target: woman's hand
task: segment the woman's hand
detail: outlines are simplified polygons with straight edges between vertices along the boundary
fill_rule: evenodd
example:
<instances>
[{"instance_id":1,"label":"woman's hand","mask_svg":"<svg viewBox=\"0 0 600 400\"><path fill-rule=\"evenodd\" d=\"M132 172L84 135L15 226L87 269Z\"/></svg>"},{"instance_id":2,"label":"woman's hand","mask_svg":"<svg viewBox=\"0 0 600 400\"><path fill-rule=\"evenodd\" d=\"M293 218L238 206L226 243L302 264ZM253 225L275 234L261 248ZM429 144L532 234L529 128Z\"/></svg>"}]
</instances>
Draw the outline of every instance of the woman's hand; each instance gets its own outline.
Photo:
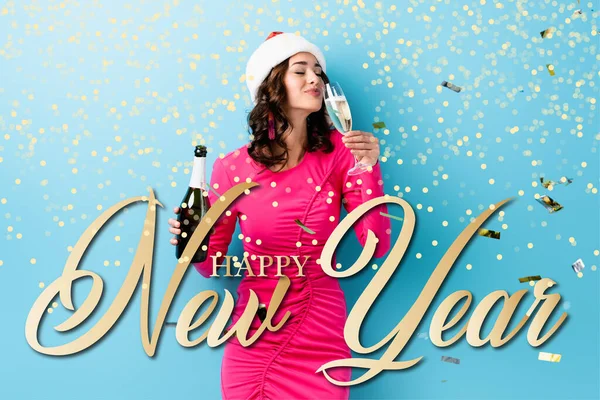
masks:
<instances>
[{"instance_id":1,"label":"woman's hand","mask_svg":"<svg viewBox=\"0 0 600 400\"><path fill-rule=\"evenodd\" d=\"M181 233L181 229L178 229L180 226L179 220L178 222L177 219L171 218L168 220L169 226L170 224L169 232L175 235L180 235ZM177 236L172 237L169 242L173 245L177 245L178 243ZM180 210L179 207L174 207L173 210L175 214L179 214Z\"/></svg>"},{"instance_id":2,"label":"woman's hand","mask_svg":"<svg viewBox=\"0 0 600 400\"><path fill-rule=\"evenodd\" d=\"M373 166L377 163L380 152L379 141L372 133L360 131L350 131L343 135L342 140L346 147L350 149L352 153L360 163L367 165Z\"/></svg>"}]
</instances>

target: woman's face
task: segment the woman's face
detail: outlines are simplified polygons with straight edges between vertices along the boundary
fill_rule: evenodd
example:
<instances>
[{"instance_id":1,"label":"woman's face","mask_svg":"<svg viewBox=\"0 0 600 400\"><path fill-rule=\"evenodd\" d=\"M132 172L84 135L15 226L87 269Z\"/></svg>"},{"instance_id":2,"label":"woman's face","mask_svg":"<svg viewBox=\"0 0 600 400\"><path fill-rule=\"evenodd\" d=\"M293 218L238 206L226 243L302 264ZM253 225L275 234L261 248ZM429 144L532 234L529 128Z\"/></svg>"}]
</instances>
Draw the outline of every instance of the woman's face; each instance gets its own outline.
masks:
<instances>
[{"instance_id":1,"label":"woman's face","mask_svg":"<svg viewBox=\"0 0 600 400\"><path fill-rule=\"evenodd\" d=\"M323 99L323 89L324 85L321 76L322 70L315 56L307 52L302 52L292 56L289 60L288 69L285 75L284 80L286 88L288 103L288 112L298 111L302 110L308 114L321 110Z\"/></svg>"}]
</instances>

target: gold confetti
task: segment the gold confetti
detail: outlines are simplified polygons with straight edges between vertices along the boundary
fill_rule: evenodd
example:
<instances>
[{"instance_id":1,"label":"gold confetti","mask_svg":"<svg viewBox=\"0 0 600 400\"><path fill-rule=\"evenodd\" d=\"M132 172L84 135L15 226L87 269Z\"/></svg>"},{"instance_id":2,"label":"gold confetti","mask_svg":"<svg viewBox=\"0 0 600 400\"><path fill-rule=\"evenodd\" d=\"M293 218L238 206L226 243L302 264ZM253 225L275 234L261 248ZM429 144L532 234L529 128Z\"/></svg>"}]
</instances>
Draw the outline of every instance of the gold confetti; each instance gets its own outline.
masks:
<instances>
[{"instance_id":1,"label":"gold confetti","mask_svg":"<svg viewBox=\"0 0 600 400\"><path fill-rule=\"evenodd\" d=\"M538 358L538 360L544 361L557 363L561 361L561 355L559 354L548 353L544 352L540 352Z\"/></svg>"},{"instance_id":2,"label":"gold confetti","mask_svg":"<svg viewBox=\"0 0 600 400\"><path fill-rule=\"evenodd\" d=\"M539 276L529 276L521 278L519 278L519 282L522 283L526 282L533 281L541 280L541 276L537 275Z\"/></svg>"},{"instance_id":3,"label":"gold confetti","mask_svg":"<svg viewBox=\"0 0 600 400\"><path fill-rule=\"evenodd\" d=\"M481 228L481 229L478 230L478 235L495 239L500 239L500 232L495 231Z\"/></svg>"},{"instance_id":4,"label":"gold confetti","mask_svg":"<svg viewBox=\"0 0 600 400\"><path fill-rule=\"evenodd\" d=\"M540 199L535 199L541 204L551 213L557 212L563 208L563 206L558 203L548 196L544 194Z\"/></svg>"},{"instance_id":5,"label":"gold confetti","mask_svg":"<svg viewBox=\"0 0 600 400\"><path fill-rule=\"evenodd\" d=\"M310 234L315 234L315 232L304 225L299 219L295 219L294 222L300 226L303 230Z\"/></svg>"},{"instance_id":6,"label":"gold confetti","mask_svg":"<svg viewBox=\"0 0 600 400\"><path fill-rule=\"evenodd\" d=\"M552 64L548 64L546 65L549 72L551 76L554 76L555 74L554 70L554 66Z\"/></svg>"},{"instance_id":7,"label":"gold confetti","mask_svg":"<svg viewBox=\"0 0 600 400\"><path fill-rule=\"evenodd\" d=\"M380 215L386 217L394 219L399 221L403 221L403 219L402 217L398 217L388 214L381 212L380 211Z\"/></svg>"},{"instance_id":8,"label":"gold confetti","mask_svg":"<svg viewBox=\"0 0 600 400\"><path fill-rule=\"evenodd\" d=\"M553 28L549 28L545 30L540 32L541 37L544 38L552 38Z\"/></svg>"},{"instance_id":9,"label":"gold confetti","mask_svg":"<svg viewBox=\"0 0 600 400\"><path fill-rule=\"evenodd\" d=\"M372 124L375 129L381 129L386 128L386 126L385 122L381 121Z\"/></svg>"}]
</instances>

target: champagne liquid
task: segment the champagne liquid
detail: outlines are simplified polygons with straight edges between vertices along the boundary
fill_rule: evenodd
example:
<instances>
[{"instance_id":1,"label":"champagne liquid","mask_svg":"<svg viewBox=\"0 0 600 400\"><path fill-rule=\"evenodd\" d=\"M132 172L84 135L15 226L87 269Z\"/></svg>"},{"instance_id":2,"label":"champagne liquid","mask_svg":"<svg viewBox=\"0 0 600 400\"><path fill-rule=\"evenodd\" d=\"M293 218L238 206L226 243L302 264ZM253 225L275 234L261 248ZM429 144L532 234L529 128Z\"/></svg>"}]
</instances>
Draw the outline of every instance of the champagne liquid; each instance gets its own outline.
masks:
<instances>
[{"instance_id":1,"label":"champagne liquid","mask_svg":"<svg viewBox=\"0 0 600 400\"><path fill-rule=\"evenodd\" d=\"M352 120L349 106L345 96L338 96L334 97L328 98L324 101L329 115L334 125L339 132L344 133L349 132L352 128Z\"/></svg>"},{"instance_id":2,"label":"champagne liquid","mask_svg":"<svg viewBox=\"0 0 600 400\"><path fill-rule=\"evenodd\" d=\"M180 223L181 234L177 236L178 242L176 249L176 255L178 259L182 256L183 252L196 228L202 219L208 211L210 207L207 194L203 189L197 188L189 187L181 203L180 212L177 219ZM208 250L210 235L207 235L192 258L191 263L202 262L206 260Z\"/></svg>"}]
</instances>

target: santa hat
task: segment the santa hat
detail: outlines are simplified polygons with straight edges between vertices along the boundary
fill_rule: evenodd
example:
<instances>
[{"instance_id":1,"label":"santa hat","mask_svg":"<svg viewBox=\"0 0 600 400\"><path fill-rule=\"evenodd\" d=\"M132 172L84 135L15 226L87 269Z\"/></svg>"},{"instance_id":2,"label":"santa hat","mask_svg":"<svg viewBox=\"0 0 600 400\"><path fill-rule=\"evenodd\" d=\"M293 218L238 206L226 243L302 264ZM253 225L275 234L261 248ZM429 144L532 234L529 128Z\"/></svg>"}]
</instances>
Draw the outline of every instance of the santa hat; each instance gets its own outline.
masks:
<instances>
[{"instance_id":1,"label":"santa hat","mask_svg":"<svg viewBox=\"0 0 600 400\"><path fill-rule=\"evenodd\" d=\"M256 104L256 97L258 88L273 68L286 59L300 52L309 52L315 56L323 71L326 72L326 64L324 55L317 46L309 42L301 36L290 33L276 32L272 32L262 44L254 51L249 60L246 67L246 81L252 101Z\"/></svg>"}]
</instances>

